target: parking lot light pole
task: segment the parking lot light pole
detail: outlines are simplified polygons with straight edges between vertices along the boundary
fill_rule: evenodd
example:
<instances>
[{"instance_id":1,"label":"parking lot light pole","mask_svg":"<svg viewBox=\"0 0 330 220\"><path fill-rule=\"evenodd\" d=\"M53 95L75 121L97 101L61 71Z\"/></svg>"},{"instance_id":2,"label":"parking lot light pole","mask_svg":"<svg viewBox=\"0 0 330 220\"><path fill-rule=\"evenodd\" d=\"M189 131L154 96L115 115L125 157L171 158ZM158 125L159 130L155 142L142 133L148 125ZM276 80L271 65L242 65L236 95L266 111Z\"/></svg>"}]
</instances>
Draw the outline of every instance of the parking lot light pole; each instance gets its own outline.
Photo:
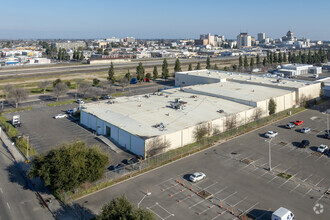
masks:
<instances>
[{"instance_id":1,"label":"parking lot light pole","mask_svg":"<svg viewBox=\"0 0 330 220\"><path fill-rule=\"evenodd\" d=\"M264 141L268 142L269 150L269 170L271 173L271 144L272 138L268 139L270 140L266 140Z\"/></svg>"},{"instance_id":2,"label":"parking lot light pole","mask_svg":"<svg viewBox=\"0 0 330 220\"><path fill-rule=\"evenodd\" d=\"M328 117L330 109L327 109L326 113L327 117L327 132L325 133L330 133L329 130L329 121Z\"/></svg>"},{"instance_id":3,"label":"parking lot light pole","mask_svg":"<svg viewBox=\"0 0 330 220\"><path fill-rule=\"evenodd\" d=\"M146 196L150 196L151 194L151 192L147 192L143 197L139 203L138 204L138 208L139 208L141 203L145 198Z\"/></svg>"}]
</instances>

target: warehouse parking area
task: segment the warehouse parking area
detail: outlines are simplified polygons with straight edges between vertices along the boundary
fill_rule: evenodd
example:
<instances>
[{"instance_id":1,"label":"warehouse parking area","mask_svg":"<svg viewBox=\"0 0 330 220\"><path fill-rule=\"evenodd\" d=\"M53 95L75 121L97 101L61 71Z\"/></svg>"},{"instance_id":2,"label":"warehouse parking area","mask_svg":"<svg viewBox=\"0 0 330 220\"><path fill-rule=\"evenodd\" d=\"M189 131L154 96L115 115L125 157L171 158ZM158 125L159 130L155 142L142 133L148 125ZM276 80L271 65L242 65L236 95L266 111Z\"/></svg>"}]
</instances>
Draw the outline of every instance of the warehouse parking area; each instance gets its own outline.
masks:
<instances>
[{"instance_id":1,"label":"warehouse parking area","mask_svg":"<svg viewBox=\"0 0 330 220\"><path fill-rule=\"evenodd\" d=\"M29 136L30 145L34 147L38 154L44 153L54 148L60 147L63 143L67 143L77 139L85 141L89 145L97 145L101 147L103 151L110 155L110 165L115 165L121 162L122 160L134 157L133 155L124 151L117 153L113 151L106 145L97 139L94 133L79 125L79 121L75 121L69 118L64 118L54 119L54 116L58 114L65 114L65 111L69 109L77 108L79 104L69 104L55 107L51 107L44 105L35 106L32 110L4 115L9 119L16 114L20 114L22 123L21 127L17 128L20 133L25 136Z\"/></svg>"},{"instance_id":2,"label":"warehouse parking area","mask_svg":"<svg viewBox=\"0 0 330 220\"><path fill-rule=\"evenodd\" d=\"M330 198L328 193L330 176L328 168L330 159L324 155L315 154L313 147L328 141L320 136L326 128L326 116L320 110L307 110L228 141L221 143L216 146L170 164L109 188L75 201L80 204L87 201L85 207L97 214L104 203L108 202L112 199L125 193L129 200L137 206L146 208L153 212L158 219L270 219L271 213L280 207L285 207L292 211L298 219L325 219L329 216ZM298 120L304 120L303 126L308 126L313 129L309 134L302 134L294 129L290 130L283 127L287 122ZM262 134L269 130L276 130L279 134L271 143L272 170L269 172L269 146ZM188 180L189 175L197 171L206 173L206 178L194 184ZM294 143L306 138L311 142L310 148L298 149Z\"/></svg>"}]
</instances>

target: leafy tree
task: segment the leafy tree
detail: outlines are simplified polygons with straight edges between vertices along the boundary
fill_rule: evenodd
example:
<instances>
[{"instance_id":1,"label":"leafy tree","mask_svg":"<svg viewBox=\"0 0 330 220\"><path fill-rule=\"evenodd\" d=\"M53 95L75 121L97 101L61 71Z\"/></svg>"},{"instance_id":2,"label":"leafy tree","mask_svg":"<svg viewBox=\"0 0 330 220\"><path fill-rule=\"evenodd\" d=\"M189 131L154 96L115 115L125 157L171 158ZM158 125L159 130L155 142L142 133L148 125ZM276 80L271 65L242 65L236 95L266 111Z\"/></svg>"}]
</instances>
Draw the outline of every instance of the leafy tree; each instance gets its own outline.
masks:
<instances>
[{"instance_id":1,"label":"leafy tree","mask_svg":"<svg viewBox=\"0 0 330 220\"><path fill-rule=\"evenodd\" d=\"M162 69L162 78L167 79L169 76L168 64L166 58L163 60Z\"/></svg>"},{"instance_id":2,"label":"leafy tree","mask_svg":"<svg viewBox=\"0 0 330 220\"><path fill-rule=\"evenodd\" d=\"M239 70L241 70L243 66L243 63L242 56L239 56Z\"/></svg>"},{"instance_id":3,"label":"leafy tree","mask_svg":"<svg viewBox=\"0 0 330 220\"><path fill-rule=\"evenodd\" d=\"M214 70L218 70L219 69L216 63L214 66Z\"/></svg>"},{"instance_id":4,"label":"leafy tree","mask_svg":"<svg viewBox=\"0 0 330 220\"><path fill-rule=\"evenodd\" d=\"M236 71L237 69L237 65L235 64L233 65L232 66L233 70Z\"/></svg>"},{"instance_id":5,"label":"leafy tree","mask_svg":"<svg viewBox=\"0 0 330 220\"><path fill-rule=\"evenodd\" d=\"M63 96L67 93L69 89L67 85L66 84L61 82L62 83L55 84L57 85L53 88L53 92L56 97L56 101L60 100L59 99L59 97Z\"/></svg>"},{"instance_id":6,"label":"leafy tree","mask_svg":"<svg viewBox=\"0 0 330 220\"><path fill-rule=\"evenodd\" d=\"M250 67L253 68L254 66L254 58L251 58L250 61Z\"/></svg>"},{"instance_id":7,"label":"leafy tree","mask_svg":"<svg viewBox=\"0 0 330 220\"><path fill-rule=\"evenodd\" d=\"M115 79L114 74L115 76L114 70L114 66L112 62L111 62L108 73L108 79L107 77L108 81L110 81L112 83L116 82L115 81Z\"/></svg>"},{"instance_id":8,"label":"leafy tree","mask_svg":"<svg viewBox=\"0 0 330 220\"><path fill-rule=\"evenodd\" d=\"M103 49L102 48L98 48L97 50L97 54L102 54L103 53Z\"/></svg>"},{"instance_id":9,"label":"leafy tree","mask_svg":"<svg viewBox=\"0 0 330 220\"><path fill-rule=\"evenodd\" d=\"M287 62L287 56L285 52L283 54L283 62Z\"/></svg>"},{"instance_id":10,"label":"leafy tree","mask_svg":"<svg viewBox=\"0 0 330 220\"><path fill-rule=\"evenodd\" d=\"M192 71L193 70L192 67L192 63L190 63L188 69L188 71Z\"/></svg>"},{"instance_id":11,"label":"leafy tree","mask_svg":"<svg viewBox=\"0 0 330 220\"><path fill-rule=\"evenodd\" d=\"M96 78L94 78L93 81L93 86L98 86L100 82L100 80Z\"/></svg>"},{"instance_id":12,"label":"leafy tree","mask_svg":"<svg viewBox=\"0 0 330 220\"><path fill-rule=\"evenodd\" d=\"M269 111L269 115L271 115L275 113L276 111L276 104L274 100L275 99L271 99L270 98L268 107Z\"/></svg>"},{"instance_id":13,"label":"leafy tree","mask_svg":"<svg viewBox=\"0 0 330 220\"><path fill-rule=\"evenodd\" d=\"M84 60L85 56L84 58L83 51L81 51L79 59L80 61Z\"/></svg>"},{"instance_id":14,"label":"leafy tree","mask_svg":"<svg viewBox=\"0 0 330 220\"><path fill-rule=\"evenodd\" d=\"M224 71L228 71L229 69L226 65L224 68Z\"/></svg>"},{"instance_id":15,"label":"leafy tree","mask_svg":"<svg viewBox=\"0 0 330 220\"><path fill-rule=\"evenodd\" d=\"M146 78L150 80L152 78L151 73L147 73L146 76Z\"/></svg>"},{"instance_id":16,"label":"leafy tree","mask_svg":"<svg viewBox=\"0 0 330 220\"><path fill-rule=\"evenodd\" d=\"M143 81L145 76L145 70L142 64L142 62L140 62L136 69L137 79L139 82Z\"/></svg>"},{"instance_id":17,"label":"leafy tree","mask_svg":"<svg viewBox=\"0 0 330 220\"><path fill-rule=\"evenodd\" d=\"M279 52L278 57L278 63L282 63L282 54L283 53Z\"/></svg>"},{"instance_id":18,"label":"leafy tree","mask_svg":"<svg viewBox=\"0 0 330 220\"><path fill-rule=\"evenodd\" d=\"M276 63L278 62L277 55L274 51L273 56L273 62Z\"/></svg>"},{"instance_id":19,"label":"leafy tree","mask_svg":"<svg viewBox=\"0 0 330 220\"><path fill-rule=\"evenodd\" d=\"M125 79L126 77L129 82L131 79L131 75L129 71L129 68L128 71L125 75Z\"/></svg>"},{"instance_id":20,"label":"leafy tree","mask_svg":"<svg viewBox=\"0 0 330 220\"><path fill-rule=\"evenodd\" d=\"M174 71L177 72L181 72L182 71L180 62L178 58L177 57L175 64Z\"/></svg>"},{"instance_id":21,"label":"leafy tree","mask_svg":"<svg viewBox=\"0 0 330 220\"><path fill-rule=\"evenodd\" d=\"M57 84L62 83L62 80L58 78L58 80L57 78L54 82L53 80L53 86L54 88Z\"/></svg>"},{"instance_id":22,"label":"leafy tree","mask_svg":"<svg viewBox=\"0 0 330 220\"><path fill-rule=\"evenodd\" d=\"M205 124L201 124L197 126L196 126L194 131L193 132L194 139L198 142L202 142L200 141L209 133L208 128L209 127Z\"/></svg>"},{"instance_id":23,"label":"leafy tree","mask_svg":"<svg viewBox=\"0 0 330 220\"><path fill-rule=\"evenodd\" d=\"M270 52L269 61L270 64L273 64L273 53Z\"/></svg>"},{"instance_id":24,"label":"leafy tree","mask_svg":"<svg viewBox=\"0 0 330 220\"><path fill-rule=\"evenodd\" d=\"M84 182L94 182L103 176L104 170L109 162L108 156L101 152L100 148L96 146L88 147L85 142L76 140L67 144L63 144L60 148L51 150L45 154L36 156L31 165L31 168L28 174L29 177L40 177L44 181L46 186L58 193L62 191L62 190L67 191L75 189Z\"/></svg>"},{"instance_id":25,"label":"leafy tree","mask_svg":"<svg viewBox=\"0 0 330 220\"><path fill-rule=\"evenodd\" d=\"M196 70L201 70L201 67L200 62L198 62L196 68Z\"/></svg>"},{"instance_id":26,"label":"leafy tree","mask_svg":"<svg viewBox=\"0 0 330 220\"><path fill-rule=\"evenodd\" d=\"M109 55L109 51L110 50L106 49L103 51L103 55Z\"/></svg>"},{"instance_id":27,"label":"leafy tree","mask_svg":"<svg viewBox=\"0 0 330 220\"><path fill-rule=\"evenodd\" d=\"M263 66L265 67L267 63L267 61L265 57L263 60Z\"/></svg>"},{"instance_id":28,"label":"leafy tree","mask_svg":"<svg viewBox=\"0 0 330 220\"><path fill-rule=\"evenodd\" d=\"M257 54L256 59L256 64L258 68L260 65L260 58L259 54Z\"/></svg>"},{"instance_id":29,"label":"leafy tree","mask_svg":"<svg viewBox=\"0 0 330 220\"><path fill-rule=\"evenodd\" d=\"M206 69L211 69L210 58L211 57L207 57L206 64Z\"/></svg>"},{"instance_id":30,"label":"leafy tree","mask_svg":"<svg viewBox=\"0 0 330 220\"><path fill-rule=\"evenodd\" d=\"M244 59L244 67L246 70L249 66L247 56L245 56Z\"/></svg>"},{"instance_id":31,"label":"leafy tree","mask_svg":"<svg viewBox=\"0 0 330 220\"><path fill-rule=\"evenodd\" d=\"M158 77L158 73L157 66L154 66L153 73L153 78L155 81Z\"/></svg>"},{"instance_id":32,"label":"leafy tree","mask_svg":"<svg viewBox=\"0 0 330 220\"><path fill-rule=\"evenodd\" d=\"M149 211L144 209L138 208L136 209L127 199L124 195L122 196L114 199L109 203L103 206L101 214L100 214L95 218L98 220L112 220L116 219L121 220L153 220L154 218L153 214Z\"/></svg>"},{"instance_id":33,"label":"leafy tree","mask_svg":"<svg viewBox=\"0 0 330 220\"><path fill-rule=\"evenodd\" d=\"M8 95L10 100L11 100L15 103L15 107L18 108L18 104L22 101L26 99L27 95L27 91L25 89L21 88L13 88L9 91L9 95Z\"/></svg>"}]
</instances>

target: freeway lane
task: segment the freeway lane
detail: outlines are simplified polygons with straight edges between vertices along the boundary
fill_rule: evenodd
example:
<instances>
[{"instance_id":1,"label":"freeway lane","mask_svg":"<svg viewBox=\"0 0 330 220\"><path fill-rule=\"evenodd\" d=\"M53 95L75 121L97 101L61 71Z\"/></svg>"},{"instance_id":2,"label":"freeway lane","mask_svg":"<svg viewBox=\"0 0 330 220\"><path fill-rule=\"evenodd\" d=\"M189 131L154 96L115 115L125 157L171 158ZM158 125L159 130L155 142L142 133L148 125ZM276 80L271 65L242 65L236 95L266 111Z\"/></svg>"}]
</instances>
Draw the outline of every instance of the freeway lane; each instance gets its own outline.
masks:
<instances>
[{"instance_id":1,"label":"freeway lane","mask_svg":"<svg viewBox=\"0 0 330 220\"><path fill-rule=\"evenodd\" d=\"M0 220L7 220L14 219L12 220L22 219L52 219L50 212L46 208L42 208L38 201L35 193L25 187L26 184L24 179L20 172L14 165L13 159L6 150L3 145L2 141L0 141Z\"/></svg>"},{"instance_id":2,"label":"freeway lane","mask_svg":"<svg viewBox=\"0 0 330 220\"><path fill-rule=\"evenodd\" d=\"M110 64L91 65L85 64L87 65L68 66L58 67L51 67L29 68L24 69L22 68L15 68L15 67L8 69L6 68L0 69L0 77L11 76L26 75L45 74L67 72L69 73L79 71L79 72L102 71L108 70ZM163 62L163 60L148 60L144 61L134 60L132 62L118 63L114 63L114 67L117 69L135 68L141 61L145 67L157 65L161 65ZM190 63L205 62L205 59L180 59L181 64ZM222 60L235 60L238 58L232 57L223 57L211 59L211 62ZM175 59L169 59L168 62L171 66L175 63Z\"/></svg>"}]
</instances>

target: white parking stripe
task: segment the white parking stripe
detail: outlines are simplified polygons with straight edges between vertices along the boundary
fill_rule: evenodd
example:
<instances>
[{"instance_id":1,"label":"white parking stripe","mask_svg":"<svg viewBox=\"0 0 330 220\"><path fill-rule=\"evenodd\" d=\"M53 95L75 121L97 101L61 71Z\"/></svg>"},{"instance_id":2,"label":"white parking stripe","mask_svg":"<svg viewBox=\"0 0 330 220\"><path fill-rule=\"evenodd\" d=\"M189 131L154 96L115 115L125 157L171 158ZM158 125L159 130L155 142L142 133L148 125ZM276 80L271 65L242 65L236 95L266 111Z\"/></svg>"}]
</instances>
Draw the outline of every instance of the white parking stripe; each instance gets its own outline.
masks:
<instances>
[{"instance_id":1,"label":"white parking stripe","mask_svg":"<svg viewBox=\"0 0 330 220\"><path fill-rule=\"evenodd\" d=\"M216 182L214 183L209 186L205 188L204 189L204 190L208 189L208 188L213 186L214 185L218 183L219 182Z\"/></svg>"},{"instance_id":2,"label":"white parking stripe","mask_svg":"<svg viewBox=\"0 0 330 220\"><path fill-rule=\"evenodd\" d=\"M241 200L232 206L234 207L248 198L249 197L245 197L245 198Z\"/></svg>"},{"instance_id":3,"label":"white parking stripe","mask_svg":"<svg viewBox=\"0 0 330 220\"><path fill-rule=\"evenodd\" d=\"M304 182L312 176L313 176L313 174L309 174L311 175L306 178L307 179L301 180Z\"/></svg>"},{"instance_id":4,"label":"white parking stripe","mask_svg":"<svg viewBox=\"0 0 330 220\"><path fill-rule=\"evenodd\" d=\"M7 205L9 209L11 209L9 203L7 201Z\"/></svg>"},{"instance_id":5,"label":"white parking stripe","mask_svg":"<svg viewBox=\"0 0 330 220\"><path fill-rule=\"evenodd\" d=\"M294 189L290 190L290 194L292 192L300 186L300 184L298 184Z\"/></svg>"},{"instance_id":6,"label":"white parking stripe","mask_svg":"<svg viewBox=\"0 0 330 220\"><path fill-rule=\"evenodd\" d=\"M319 184L326 178L322 178L315 186L319 186L317 185Z\"/></svg>"},{"instance_id":7,"label":"white parking stripe","mask_svg":"<svg viewBox=\"0 0 330 220\"><path fill-rule=\"evenodd\" d=\"M273 181L273 180L277 178L277 176L274 177L270 180L266 183L269 183Z\"/></svg>"},{"instance_id":8,"label":"white parking stripe","mask_svg":"<svg viewBox=\"0 0 330 220\"><path fill-rule=\"evenodd\" d=\"M312 189L312 188L306 192L303 196L304 198Z\"/></svg>"},{"instance_id":9,"label":"white parking stripe","mask_svg":"<svg viewBox=\"0 0 330 220\"><path fill-rule=\"evenodd\" d=\"M235 192L233 193L225 198L226 199L222 199L222 201L224 201L230 197L237 193L238 192Z\"/></svg>"}]
</instances>

